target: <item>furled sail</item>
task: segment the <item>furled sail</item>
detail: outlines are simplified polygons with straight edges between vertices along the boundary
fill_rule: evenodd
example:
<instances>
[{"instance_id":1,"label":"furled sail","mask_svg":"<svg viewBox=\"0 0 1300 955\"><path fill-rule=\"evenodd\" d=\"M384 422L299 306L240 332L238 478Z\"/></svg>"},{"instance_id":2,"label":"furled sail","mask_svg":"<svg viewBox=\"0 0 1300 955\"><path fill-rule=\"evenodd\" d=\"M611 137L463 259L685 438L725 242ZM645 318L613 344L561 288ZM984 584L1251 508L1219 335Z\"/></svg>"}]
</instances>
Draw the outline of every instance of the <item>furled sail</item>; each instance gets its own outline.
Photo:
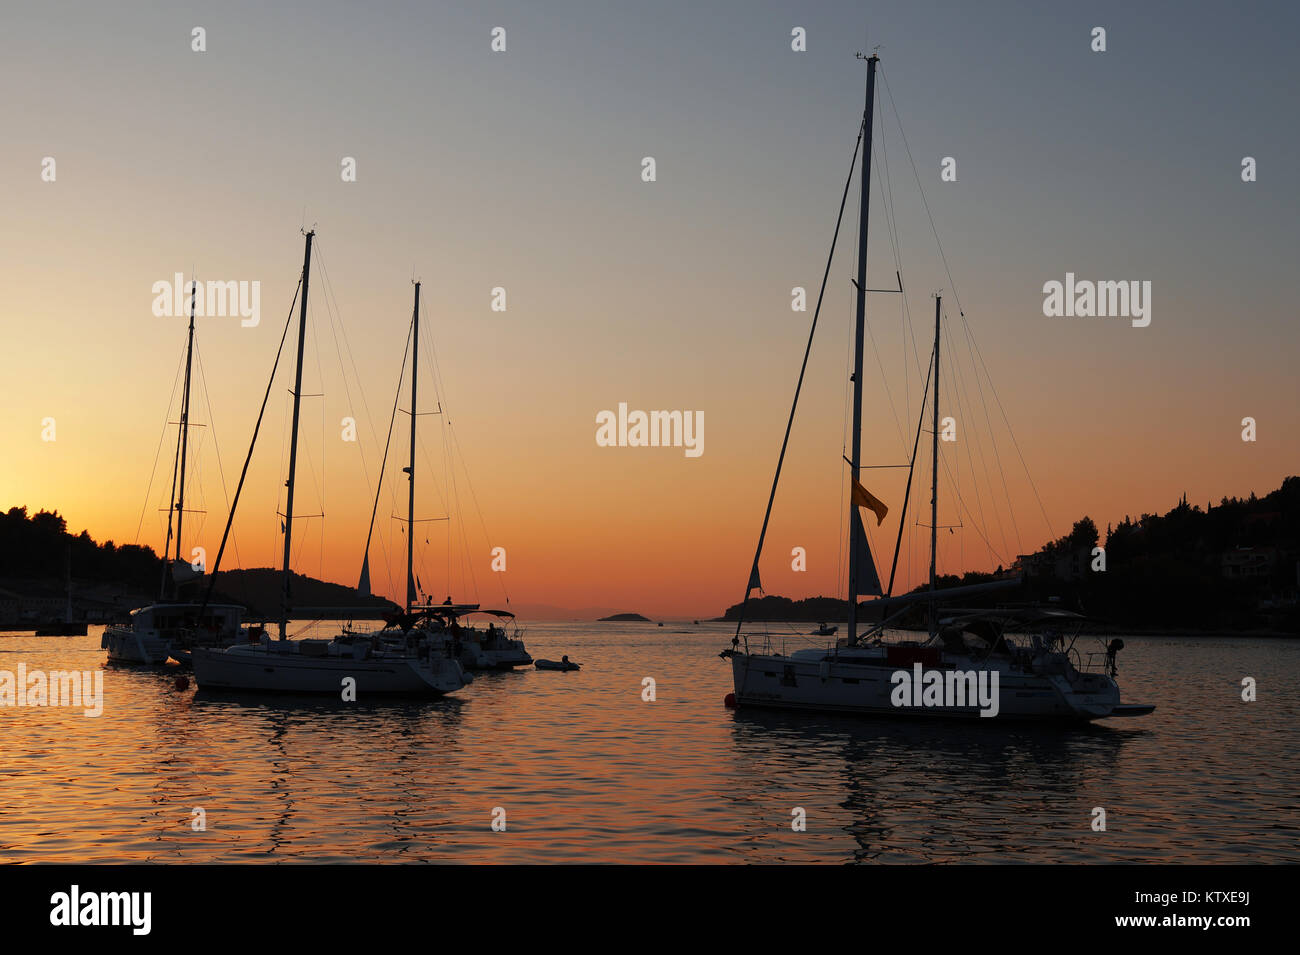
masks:
<instances>
[{"instance_id":1,"label":"furled sail","mask_svg":"<svg viewBox=\"0 0 1300 955\"><path fill-rule=\"evenodd\" d=\"M856 596L881 596L883 592L879 578L865 533L860 512L855 506L851 513L851 534L857 571Z\"/></svg>"},{"instance_id":2,"label":"furled sail","mask_svg":"<svg viewBox=\"0 0 1300 955\"><path fill-rule=\"evenodd\" d=\"M357 589L359 594L367 597L371 595L370 572L369 568L368 553L364 557L359 583Z\"/></svg>"}]
</instances>

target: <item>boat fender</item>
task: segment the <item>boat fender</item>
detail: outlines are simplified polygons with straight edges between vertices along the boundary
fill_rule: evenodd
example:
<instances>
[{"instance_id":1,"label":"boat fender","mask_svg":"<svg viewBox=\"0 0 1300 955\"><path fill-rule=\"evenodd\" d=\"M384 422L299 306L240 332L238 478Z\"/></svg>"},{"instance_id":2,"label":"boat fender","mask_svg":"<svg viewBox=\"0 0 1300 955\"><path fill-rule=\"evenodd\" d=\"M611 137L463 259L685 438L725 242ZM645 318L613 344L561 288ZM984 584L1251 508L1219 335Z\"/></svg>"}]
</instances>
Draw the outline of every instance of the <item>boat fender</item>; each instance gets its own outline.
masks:
<instances>
[{"instance_id":1,"label":"boat fender","mask_svg":"<svg viewBox=\"0 0 1300 955\"><path fill-rule=\"evenodd\" d=\"M735 709L737 705L736 697L734 693L727 693L724 698L724 707L731 709Z\"/></svg>"}]
</instances>

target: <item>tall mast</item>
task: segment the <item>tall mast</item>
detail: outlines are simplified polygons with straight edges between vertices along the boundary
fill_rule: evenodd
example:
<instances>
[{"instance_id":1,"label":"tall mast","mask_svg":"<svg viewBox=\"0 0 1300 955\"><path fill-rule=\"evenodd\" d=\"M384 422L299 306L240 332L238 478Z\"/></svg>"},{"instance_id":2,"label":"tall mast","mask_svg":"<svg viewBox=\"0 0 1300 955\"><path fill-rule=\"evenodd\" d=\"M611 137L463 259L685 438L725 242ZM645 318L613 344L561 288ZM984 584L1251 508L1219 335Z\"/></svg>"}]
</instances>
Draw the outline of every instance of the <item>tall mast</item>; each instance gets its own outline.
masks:
<instances>
[{"instance_id":1,"label":"tall mast","mask_svg":"<svg viewBox=\"0 0 1300 955\"><path fill-rule=\"evenodd\" d=\"M195 310L197 295L197 283L192 279L191 308L188 333L184 391L180 427L180 436L181 446L179 462L179 477L178 496L176 504L177 521L176 538L176 558L181 559L182 528L183 524L185 480L188 436L188 419L190 404L191 378Z\"/></svg>"},{"instance_id":2,"label":"tall mast","mask_svg":"<svg viewBox=\"0 0 1300 955\"><path fill-rule=\"evenodd\" d=\"M940 333L941 295L936 295L935 318L934 362L933 375L934 380L933 403L931 527L930 582L930 635L934 636L937 630L934 597L936 588L937 510L937 481L939 426Z\"/></svg>"},{"instance_id":3,"label":"tall mast","mask_svg":"<svg viewBox=\"0 0 1300 955\"><path fill-rule=\"evenodd\" d=\"M66 549L66 576L67 598L65 622L72 623L73 614L72 593L71 562L71 544L69 543Z\"/></svg>"},{"instance_id":4,"label":"tall mast","mask_svg":"<svg viewBox=\"0 0 1300 955\"><path fill-rule=\"evenodd\" d=\"M870 174L872 147L874 92L878 55L867 56L868 70L863 121L863 151L860 194L859 248L856 283L857 292L855 330L853 420L852 432L851 477L856 482L860 477L861 440L867 248L870 195ZM849 610L847 640L850 647L856 643L859 568L854 537L854 521L858 517L854 508L849 527Z\"/></svg>"},{"instance_id":5,"label":"tall mast","mask_svg":"<svg viewBox=\"0 0 1300 955\"><path fill-rule=\"evenodd\" d=\"M289 470L287 483L283 564L283 581L279 627L279 639L286 639L290 602L291 580L290 562L297 447L298 443L302 374L306 327L311 252L314 230L306 233L302 281L300 316L297 347Z\"/></svg>"},{"instance_id":6,"label":"tall mast","mask_svg":"<svg viewBox=\"0 0 1300 955\"><path fill-rule=\"evenodd\" d=\"M407 468L409 486L408 490L407 557L406 591L405 612L410 614L415 595L413 572L415 477L418 365L418 346L420 282L415 282L413 317L410 434L409 464Z\"/></svg>"}]
</instances>

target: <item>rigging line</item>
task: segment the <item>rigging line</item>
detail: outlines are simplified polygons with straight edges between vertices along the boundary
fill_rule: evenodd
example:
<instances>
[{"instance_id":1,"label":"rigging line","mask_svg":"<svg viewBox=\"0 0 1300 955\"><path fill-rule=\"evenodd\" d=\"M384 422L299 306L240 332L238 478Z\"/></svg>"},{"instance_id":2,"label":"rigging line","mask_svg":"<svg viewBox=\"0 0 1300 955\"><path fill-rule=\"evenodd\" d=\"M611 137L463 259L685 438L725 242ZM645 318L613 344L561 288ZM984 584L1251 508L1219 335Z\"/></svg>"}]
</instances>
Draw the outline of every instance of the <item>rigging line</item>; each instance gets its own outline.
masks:
<instances>
[{"instance_id":1,"label":"rigging line","mask_svg":"<svg viewBox=\"0 0 1300 955\"><path fill-rule=\"evenodd\" d=\"M850 283L846 290L847 301L846 346L844 351L843 392L841 434L841 458L847 458L849 433L851 429L849 412L852 393L853 343L855 328L855 291ZM850 476L841 469L840 474L840 503L838 512L837 539L837 561L836 584L838 592L846 595L849 585L847 568L845 564L845 546L850 528L850 518L845 507L845 498ZM854 262L858 254L859 235L855 234L853 238Z\"/></svg>"},{"instance_id":2,"label":"rigging line","mask_svg":"<svg viewBox=\"0 0 1300 955\"><path fill-rule=\"evenodd\" d=\"M1017 548L1020 548L1020 536L1007 483L1005 468L1001 464L1000 454L997 444L997 437L992 425L978 372L972 361L972 366L993 453L994 461L999 474L1008 508L1008 516L1017 540ZM994 513L1003 539L1003 546L1010 552L1010 547L1006 537L1005 530L1002 526L999 510L995 509ZM986 469L986 480L989 486L991 505L996 509L996 491ZM981 439L981 458L983 459Z\"/></svg>"},{"instance_id":3,"label":"rigging line","mask_svg":"<svg viewBox=\"0 0 1300 955\"><path fill-rule=\"evenodd\" d=\"M323 567L323 546L324 538L323 517L325 509L325 480L327 473L325 462L325 451L324 380L321 359L320 336L316 333L318 329L315 304L309 302L309 319L311 333L309 339L314 360L317 366L319 395L312 395L320 398L321 420L321 435L322 465L320 475L316 472L309 448L307 448L307 461L312 483L317 492L322 519L321 539L322 543L321 561L319 566ZM328 303L325 307L328 314Z\"/></svg>"},{"instance_id":4,"label":"rigging line","mask_svg":"<svg viewBox=\"0 0 1300 955\"><path fill-rule=\"evenodd\" d=\"M377 476L379 483L375 488L374 501L367 537L365 554L368 555L374 527L391 441L403 383L407 356L410 351L411 336L414 327L412 322L408 327L408 335L402 359L387 438L385 443L382 462ZM391 593L397 593L390 560L381 535L380 545L387 567Z\"/></svg>"},{"instance_id":5,"label":"rigging line","mask_svg":"<svg viewBox=\"0 0 1300 955\"><path fill-rule=\"evenodd\" d=\"M959 504L959 517L963 510L973 517L973 512L963 497L951 472L946 455L940 455L949 484ZM978 523L972 520L971 526L997 560L1005 567L1007 563L1006 558L999 554Z\"/></svg>"},{"instance_id":6,"label":"rigging line","mask_svg":"<svg viewBox=\"0 0 1300 955\"><path fill-rule=\"evenodd\" d=\"M957 500L965 507L972 526L987 543L990 536L984 517L982 500L972 463L972 482L979 512L978 520L961 495L959 483L959 459L957 463L957 475L950 469L947 456L943 457L948 484ZM957 384L951 391L954 395L957 403L959 416L964 420L964 407L963 403L964 381L955 357L949 329L945 325L944 332L947 337L950 380L956 380ZM999 511L994 507L994 516L1006 547L1005 531L1002 526ZM1002 561L997 551L989 543L989 553L995 560ZM958 522L962 521L962 508L958 507ZM982 444L977 446L983 462ZM975 434L974 428L964 428L970 434ZM989 478L989 489L992 496L993 488ZM987 466L985 466L987 480Z\"/></svg>"},{"instance_id":7,"label":"rigging line","mask_svg":"<svg viewBox=\"0 0 1300 955\"><path fill-rule=\"evenodd\" d=\"M163 559L163 570L160 585L162 592L162 596L166 596L168 571L168 566L171 559L171 545L173 537L173 525L176 512L176 499L177 477L179 471L182 434L185 430L184 424L178 426L178 434L173 469L173 477L168 505L168 518ZM184 408L184 399L182 399L182 408ZM182 413L180 419L185 418Z\"/></svg>"},{"instance_id":8,"label":"rigging line","mask_svg":"<svg viewBox=\"0 0 1300 955\"><path fill-rule=\"evenodd\" d=\"M283 500L282 496L285 492L287 483L285 469L287 461L289 439L288 435L289 421L289 408L291 404L291 389L282 397L283 411L281 418L282 429L281 444L278 461L278 479L274 518L276 531L271 537L272 557L268 566L272 567L276 566L276 544L283 531L280 515L283 511Z\"/></svg>"},{"instance_id":9,"label":"rigging line","mask_svg":"<svg viewBox=\"0 0 1300 955\"><path fill-rule=\"evenodd\" d=\"M985 367L985 376L989 376L990 390L1000 409L1006 429L1013 445L1044 518L1050 536L1051 524L1040 496L1020 449L1011 426L986 366ZM963 315L963 329L971 346L973 356L977 354L983 367L983 358ZM988 416L987 403L984 399L982 386L980 392L981 400L984 404L986 418L989 422L990 432L992 436L992 426ZM1018 529L1012 513L1012 521L1016 528L1018 547L1022 546ZM974 356L971 360L973 369L979 382L978 371L974 364ZM997 454L996 435L993 435L995 454ZM1004 490L1006 478L1004 472L1003 476ZM998 460L1000 468L1000 455ZM1007 494L1009 501L1009 490Z\"/></svg>"},{"instance_id":10,"label":"rigging line","mask_svg":"<svg viewBox=\"0 0 1300 955\"><path fill-rule=\"evenodd\" d=\"M883 110L880 114L880 152L887 220L890 225L890 239L901 288L901 250L896 205L888 163L888 148ZM919 379L921 371L919 356L920 351L907 293L904 289L900 297L900 320L902 324L902 338L904 361L906 411L907 421L911 418L910 400L911 394L906 361L907 355L907 344L910 336L913 360Z\"/></svg>"},{"instance_id":11,"label":"rigging line","mask_svg":"<svg viewBox=\"0 0 1300 955\"><path fill-rule=\"evenodd\" d=\"M893 397L880 353L870 322L867 318L864 309L864 326L870 339L873 353L877 362L882 389L885 393L900 441L901 450L906 454L906 446L905 433ZM876 180L880 187L882 194L882 199L886 206L886 218L887 232L892 236L892 229L889 224L888 207L888 200L884 193L884 184L877 175ZM874 143L872 151L876 155ZM895 260L897 265L897 254Z\"/></svg>"},{"instance_id":12,"label":"rigging line","mask_svg":"<svg viewBox=\"0 0 1300 955\"><path fill-rule=\"evenodd\" d=\"M435 479L432 483L444 512L450 515L455 503L449 495L444 493L442 486ZM433 462L423 435L417 434L417 441L422 455L431 475L435 474Z\"/></svg>"},{"instance_id":13,"label":"rigging line","mask_svg":"<svg viewBox=\"0 0 1300 955\"><path fill-rule=\"evenodd\" d=\"M169 423L171 406L175 399L175 395L184 361L183 356L178 361L178 365L161 432L142 509L133 545L138 545L144 517L147 512L157 465L165 439Z\"/></svg>"},{"instance_id":14,"label":"rigging line","mask_svg":"<svg viewBox=\"0 0 1300 955\"><path fill-rule=\"evenodd\" d=\"M859 123L859 130L848 175L843 192L830 252L827 261L805 351L777 466L757 546L754 560L747 582L746 592L738 618L736 640L739 635L766 533L801 389L806 371L827 281L842 220L843 212L852 183L852 177L865 129L865 123Z\"/></svg>"},{"instance_id":15,"label":"rigging line","mask_svg":"<svg viewBox=\"0 0 1300 955\"><path fill-rule=\"evenodd\" d=\"M979 457L991 498L991 504L1005 548L1006 537L999 512L996 508L996 499L983 448L983 441L976 428L963 425L963 430L967 439L960 442L966 445L966 451L973 479L976 475L969 447L974 444ZM950 328L946 324L942 332L947 336L950 380L957 383L951 390L958 408L959 420L966 421L966 407L970 402L961 366L954 356L956 351ZM978 510L978 522L988 531L988 523L985 517L978 481L974 479L973 484ZM970 517L975 521L975 516L973 512ZM997 557L991 550L990 555Z\"/></svg>"},{"instance_id":16,"label":"rigging line","mask_svg":"<svg viewBox=\"0 0 1300 955\"><path fill-rule=\"evenodd\" d=\"M240 477L210 579L200 609L200 616L211 599L217 576L246 476L280 359L283 352L283 348L293 317L293 311L302 288L302 275L300 279L291 304L266 390Z\"/></svg>"},{"instance_id":17,"label":"rigging line","mask_svg":"<svg viewBox=\"0 0 1300 955\"><path fill-rule=\"evenodd\" d=\"M481 507L472 483L463 449L449 420L447 424L447 432L451 437L456 452L459 456L465 475L465 480L481 524L486 542L491 547L491 536L488 531ZM504 575L501 575L500 581L503 593L507 602L509 602L509 597Z\"/></svg>"},{"instance_id":18,"label":"rigging line","mask_svg":"<svg viewBox=\"0 0 1300 955\"><path fill-rule=\"evenodd\" d=\"M951 474L946 458L941 456L945 471L948 475L950 484L954 489L954 494L962 508L964 508L967 514L973 514L957 488ZM984 542L994 556L1005 567L1007 563L1006 559L999 554L976 523L972 520L971 526Z\"/></svg>"},{"instance_id":19,"label":"rigging line","mask_svg":"<svg viewBox=\"0 0 1300 955\"><path fill-rule=\"evenodd\" d=\"M349 416L354 416L354 408L350 389L339 343L338 328L342 323L342 317L331 285L325 280L324 285L324 304L327 320L339 363L346 404ZM325 437L325 421L324 406L322 405L322 490L321 509L325 512L324 499L324 485L329 473L324 461ZM358 433L357 438L358 449L368 496L371 488L362 442ZM325 274L323 256L318 246L314 246L314 251L320 271ZM317 344L317 355L318 372L321 376L321 390L324 391L323 370L320 365L320 348ZM322 567L325 529L322 523Z\"/></svg>"},{"instance_id":20,"label":"rigging line","mask_svg":"<svg viewBox=\"0 0 1300 955\"><path fill-rule=\"evenodd\" d=\"M369 405L365 390L361 384L362 378L356 365L354 352L351 348L346 325L342 320L340 312L339 325L339 331L342 336L344 348L347 352L349 362L352 366L353 374L358 383L358 388L362 405L365 409L368 423L370 427L375 444L378 445L378 434L374 424L374 417ZM332 282L322 258L320 264L325 284L329 292L330 299L334 301L337 309L337 297L333 291ZM394 511L397 507L395 486L390 485L390 496ZM380 529L380 541L381 547L385 547L383 529L381 525ZM377 480L382 486L383 477L382 473L377 476ZM385 555L387 559L387 549Z\"/></svg>"},{"instance_id":21,"label":"rigging line","mask_svg":"<svg viewBox=\"0 0 1300 955\"><path fill-rule=\"evenodd\" d=\"M885 89L889 98L922 199L949 282L966 333L970 339L973 351L978 357L990 384L990 389L1001 413L1010 437L1047 525L1050 537L1053 533L1045 507L1018 443L992 377L967 322L957 289L939 239L934 220L929 208L917 169L908 144L884 69L880 67L880 71Z\"/></svg>"},{"instance_id":22,"label":"rigging line","mask_svg":"<svg viewBox=\"0 0 1300 955\"><path fill-rule=\"evenodd\" d=\"M1002 463L997 435L993 428L979 373L972 360L972 375L976 383L976 393L979 398L988 434L988 441L991 446L994 463L998 473L1008 511L1008 518L1019 549L1020 543L1020 533L1007 482L1006 470ZM997 491L985 464L985 478L988 488L991 506L998 521L999 532L1002 536L1004 549L1010 552L1011 547L1000 518L1000 503L998 499ZM982 451L985 438L980 436L981 459L984 460ZM955 359L958 353L954 350Z\"/></svg>"},{"instance_id":23,"label":"rigging line","mask_svg":"<svg viewBox=\"0 0 1300 955\"><path fill-rule=\"evenodd\" d=\"M879 146L880 163L876 166L884 172L880 178L883 204L886 216L887 229L897 274L901 277L901 258L897 230L897 221L893 204L892 185L889 178L886 144L884 140L885 130L884 116L881 114ZM904 420L911 420L911 389L907 359L907 341L905 330L902 338L904 386ZM905 313L906 295L902 295L900 305L900 319ZM875 145L877 140L873 136L873 156L877 153ZM900 291L902 287L900 278Z\"/></svg>"},{"instance_id":24,"label":"rigging line","mask_svg":"<svg viewBox=\"0 0 1300 955\"><path fill-rule=\"evenodd\" d=\"M447 520L448 553L445 580L449 593L454 589L451 577L451 539L454 534L453 520L451 516L453 512L452 503L437 481L433 479L432 484L439 497L443 512L448 516L444 518L434 518L433 520ZM423 435L417 433L417 442L425 465L431 475L436 474L433 462ZM423 538L425 542L420 545L420 565L427 573L429 568L427 559L428 545L427 538ZM407 527L407 533L415 532L413 527Z\"/></svg>"},{"instance_id":25,"label":"rigging line","mask_svg":"<svg viewBox=\"0 0 1300 955\"><path fill-rule=\"evenodd\" d=\"M324 265L323 255L318 244L315 248L318 265L324 280L325 301L332 339L335 345L349 416L355 415L353 399L343 358L343 349L339 340L339 330L344 326L341 313ZM358 436L358 452L368 496L372 495L372 486L362 442ZM370 536L373 529L373 519L367 538L367 547L365 553L368 557ZM364 392L358 375L358 389L361 393L364 401ZM372 434L378 444L371 418L370 422ZM349 356L352 360L355 368L355 360L349 348ZM384 549L383 536L381 532L380 545ZM385 548L385 560L388 555ZM382 481L382 464L380 476ZM367 417L369 412L367 405Z\"/></svg>"},{"instance_id":26,"label":"rigging line","mask_svg":"<svg viewBox=\"0 0 1300 955\"><path fill-rule=\"evenodd\" d=\"M894 554L892 560L888 587L884 596L892 596L907 511L920 438L923 428L926 402L925 396L928 392L934 365L934 357L932 353L920 404L918 423L908 470L908 478L902 508L899 517L899 525Z\"/></svg>"},{"instance_id":27,"label":"rigging line","mask_svg":"<svg viewBox=\"0 0 1300 955\"><path fill-rule=\"evenodd\" d=\"M459 506L460 500L454 465L450 471L453 488L457 503L456 518L460 524L462 543L462 582L464 582L466 568L469 573L469 581L472 586L475 602L479 597L477 586L477 581L469 551L469 540L464 520L464 509Z\"/></svg>"},{"instance_id":28,"label":"rigging line","mask_svg":"<svg viewBox=\"0 0 1300 955\"><path fill-rule=\"evenodd\" d=\"M450 428L450 417L449 406L432 333L425 337L426 361L433 371L433 385L436 400L441 413L440 432L442 439L443 461L443 483L447 488L447 494L443 497L444 509L448 515L448 524L446 542L446 580L449 590L452 585L452 562L454 547L453 541L455 525L451 516L453 512L460 516L459 502L454 493L451 454L446 431ZM465 583L462 567L462 589Z\"/></svg>"},{"instance_id":29,"label":"rigging line","mask_svg":"<svg viewBox=\"0 0 1300 955\"><path fill-rule=\"evenodd\" d=\"M227 510L230 506L230 499L224 476L224 470L220 456L219 447L215 433L215 422L210 399L210 392L206 383L206 377L201 355L196 339L195 354L198 360L201 382L209 417L209 428L211 432L214 451L217 461L222 488ZM237 563L243 565L239 554L236 537L232 541Z\"/></svg>"},{"instance_id":30,"label":"rigging line","mask_svg":"<svg viewBox=\"0 0 1300 955\"><path fill-rule=\"evenodd\" d=\"M872 344L872 349L876 358L881 377L882 386L890 405L891 412L900 440L903 452L906 453L905 434L886 378L882 359L869 322L864 314L864 325Z\"/></svg>"}]
</instances>

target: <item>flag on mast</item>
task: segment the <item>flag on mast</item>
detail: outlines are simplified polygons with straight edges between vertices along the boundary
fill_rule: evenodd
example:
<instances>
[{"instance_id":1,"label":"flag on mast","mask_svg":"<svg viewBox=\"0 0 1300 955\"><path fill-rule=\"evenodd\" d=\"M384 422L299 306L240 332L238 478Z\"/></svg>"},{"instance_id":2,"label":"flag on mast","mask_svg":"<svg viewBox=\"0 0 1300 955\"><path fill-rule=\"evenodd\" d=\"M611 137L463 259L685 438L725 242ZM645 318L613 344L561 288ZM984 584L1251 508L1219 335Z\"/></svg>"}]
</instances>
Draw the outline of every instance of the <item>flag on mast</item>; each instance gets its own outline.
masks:
<instances>
[{"instance_id":1,"label":"flag on mast","mask_svg":"<svg viewBox=\"0 0 1300 955\"><path fill-rule=\"evenodd\" d=\"M852 500L856 507L862 507L872 510L877 517L878 526L882 523L888 512L887 506L864 488L855 478L853 482Z\"/></svg>"}]
</instances>

